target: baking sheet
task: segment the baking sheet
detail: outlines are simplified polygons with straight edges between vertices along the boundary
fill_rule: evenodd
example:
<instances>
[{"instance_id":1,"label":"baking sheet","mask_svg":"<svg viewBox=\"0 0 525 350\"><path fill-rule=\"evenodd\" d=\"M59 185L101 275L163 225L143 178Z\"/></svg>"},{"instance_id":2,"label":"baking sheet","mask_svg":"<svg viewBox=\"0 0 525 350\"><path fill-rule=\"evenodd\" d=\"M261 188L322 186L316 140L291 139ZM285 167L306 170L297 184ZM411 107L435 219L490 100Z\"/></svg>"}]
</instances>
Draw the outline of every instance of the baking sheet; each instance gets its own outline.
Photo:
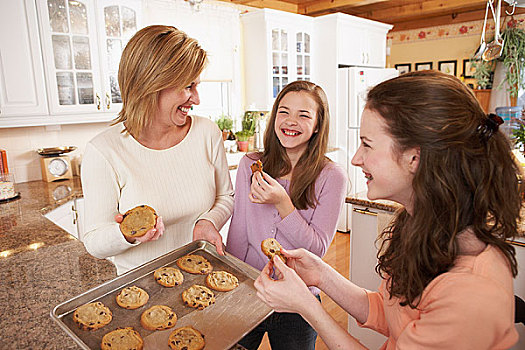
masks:
<instances>
[{"instance_id":1,"label":"baking sheet","mask_svg":"<svg viewBox=\"0 0 525 350\"><path fill-rule=\"evenodd\" d=\"M168 338L171 332L176 328L190 325L197 329L205 336L206 344L205 349L212 350L230 349L245 335L273 312L257 297L253 283L260 272L232 255L219 256L213 245L205 241L196 241L145 264L101 285L56 306L51 312L51 316L65 332L69 335L84 349L100 349L101 338L107 333L119 327L132 327L140 333L145 343L144 349L169 349ZM181 285L170 288L163 287L154 280L153 273L155 269L164 266L172 266L178 268L175 263L178 258L189 253L204 256L212 265L214 271L225 270L235 275L239 280L239 286L230 292L222 292L214 291L216 302L203 310L198 310L184 305L181 296L182 292L194 284L206 285L205 281L206 275L194 275L181 270L184 276L184 281ZM106 326L94 331L82 331L73 321L72 316L75 309L84 304L101 300L113 313L113 320ZM149 331L140 326L140 317L143 311L157 304L166 305L172 308L178 319L175 327L161 331ZM117 305L115 296L125 287L134 285L144 289L150 297L146 305L134 310L127 310Z\"/></svg>"}]
</instances>

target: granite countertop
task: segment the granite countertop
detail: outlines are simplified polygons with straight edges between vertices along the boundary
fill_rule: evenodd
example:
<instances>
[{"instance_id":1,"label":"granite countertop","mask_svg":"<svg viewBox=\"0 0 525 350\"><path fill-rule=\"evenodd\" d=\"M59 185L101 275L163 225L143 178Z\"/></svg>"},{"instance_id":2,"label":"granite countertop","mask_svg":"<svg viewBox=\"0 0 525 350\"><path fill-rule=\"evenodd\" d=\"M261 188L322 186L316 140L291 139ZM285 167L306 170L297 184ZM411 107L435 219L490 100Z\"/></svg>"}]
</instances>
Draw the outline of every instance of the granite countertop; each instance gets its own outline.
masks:
<instances>
[{"instance_id":1,"label":"granite countertop","mask_svg":"<svg viewBox=\"0 0 525 350\"><path fill-rule=\"evenodd\" d=\"M116 277L116 269L108 260L95 258L87 253L82 243L54 224L42 215L42 208L51 209L81 194L80 179L49 183L38 181L16 184L16 191L20 192L22 198L0 203L0 314L2 321L0 336L0 349L79 349L78 345L51 319L50 312L57 305L75 296ZM72 192L69 196L58 201L53 197L53 193L58 186L69 186Z\"/></svg>"},{"instance_id":2,"label":"granite countertop","mask_svg":"<svg viewBox=\"0 0 525 350\"><path fill-rule=\"evenodd\" d=\"M349 204L354 204L386 211L393 212L402 207L401 205L395 202L384 200L372 200L368 199L366 195L366 191L353 195L347 196L345 202Z\"/></svg>"}]
</instances>

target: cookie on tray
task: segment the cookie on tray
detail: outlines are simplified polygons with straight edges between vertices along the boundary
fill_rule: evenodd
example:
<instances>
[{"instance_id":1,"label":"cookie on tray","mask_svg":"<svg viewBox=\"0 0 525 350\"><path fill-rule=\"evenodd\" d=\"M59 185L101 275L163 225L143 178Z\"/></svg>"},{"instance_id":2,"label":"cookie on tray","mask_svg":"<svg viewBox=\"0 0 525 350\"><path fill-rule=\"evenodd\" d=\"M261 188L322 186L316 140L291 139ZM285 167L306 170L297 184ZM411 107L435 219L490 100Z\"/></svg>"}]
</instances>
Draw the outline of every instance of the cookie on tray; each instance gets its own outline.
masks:
<instances>
[{"instance_id":1,"label":"cookie on tray","mask_svg":"<svg viewBox=\"0 0 525 350\"><path fill-rule=\"evenodd\" d=\"M140 320L141 324L145 329L152 330L164 330L172 327L176 325L177 320L177 316L170 307L163 305L154 305L142 313Z\"/></svg>"},{"instance_id":2,"label":"cookie on tray","mask_svg":"<svg viewBox=\"0 0 525 350\"><path fill-rule=\"evenodd\" d=\"M214 271L207 275L206 279L206 283L209 288L219 291L224 292L230 291L238 287L239 283L238 278L232 274L228 272L224 271Z\"/></svg>"},{"instance_id":3,"label":"cookie on tray","mask_svg":"<svg viewBox=\"0 0 525 350\"><path fill-rule=\"evenodd\" d=\"M176 350L199 350L204 349L205 343L204 336L197 330L190 326L185 327L177 328L170 334L169 339L169 345L171 349Z\"/></svg>"},{"instance_id":4,"label":"cookie on tray","mask_svg":"<svg viewBox=\"0 0 525 350\"><path fill-rule=\"evenodd\" d=\"M140 237L146 234L146 232L155 227L157 218L157 215L154 209L146 205L141 205L127 211L123 216L123 220L120 224L120 229L123 234L127 237L132 238Z\"/></svg>"},{"instance_id":5,"label":"cookie on tray","mask_svg":"<svg viewBox=\"0 0 525 350\"><path fill-rule=\"evenodd\" d=\"M144 342L140 334L131 327L126 327L124 328L119 328L104 335L101 342L101 350L126 350L130 349L143 350Z\"/></svg>"},{"instance_id":6,"label":"cookie on tray","mask_svg":"<svg viewBox=\"0 0 525 350\"><path fill-rule=\"evenodd\" d=\"M130 286L132 287L127 287L121 290L119 294L116 297L116 301L118 305L126 309L136 309L146 304L149 299L149 296L147 292L140 288L135 286Z\"/></svg>"},{"instance_id":7,"label":"cookie on tray","mask_svg":"<svg viewBox=\"0 0 525 350\"><path fill-rule=\"evenodd\" d=\"M205 257L198 255L190 254L182 257L177 260L176 263L179 268L189 273L196 274L206 274L210 273L213 269L213 267L209 261Z\"/></svg>"},{"instance_id":8,"label":"cookie on tray","mask_svg":"<svg viewBox=\"0 0 525 350\"><path fill-rule=\"evenodd\" d=\"M257 161L251 164L250 166L252 173L253 174L258 171L260 171L262 174L263 169L263 165L261 161L259 160L257 160Z\"/></svg>"},{"instance_id":9,"label":"cookie on tray","mask_svg":"<svg viewBox=\"0 0 525 350\"><path fill-rule=\"evenodd\" d=\"M154 277L156 282L166 287L173 287L182 283L184 279L184 277L181 271L173 267L162 267L154 270Z\"/></svg>"},{"instance_id":10,"label":"cookie on tray","mask_svg":"<svg viewBox=\"0 0 525 350\"><path fill-rule=\"evenodd\" d=\"M214 303L215 303L215 298L214 294L211 290L206 287L199 285L193 285L182 293L182 298L183 302L187 305L201 310Z\"/></svg>"},{"instance_id":11,"label":"cookie on tray","mask_svg":"<svg viewBox=\"0 0 525 350\"><path fill-rule=\"evenodd\" d=\"M286 258L282 255L281 250L282 247L280 243L274 238L267 238L261 242L261 249L264 254L271 260L272 260L273 256L277 255L281 258L284 263L286 263Z\"/></svg>"},{"instance_id":12,"label":"cookie on tray","mask_svg":"<svg viewBox=\"0 0 525 350\"><path fill-rule=\"evenodd\" d=\"M77 308L73 314L73 320L81 329L86 330L95 330L100 328L110 323L112 319L112 313L110 309L101 302L94 302L85 304Z\"/></svg>"}]
</instances>

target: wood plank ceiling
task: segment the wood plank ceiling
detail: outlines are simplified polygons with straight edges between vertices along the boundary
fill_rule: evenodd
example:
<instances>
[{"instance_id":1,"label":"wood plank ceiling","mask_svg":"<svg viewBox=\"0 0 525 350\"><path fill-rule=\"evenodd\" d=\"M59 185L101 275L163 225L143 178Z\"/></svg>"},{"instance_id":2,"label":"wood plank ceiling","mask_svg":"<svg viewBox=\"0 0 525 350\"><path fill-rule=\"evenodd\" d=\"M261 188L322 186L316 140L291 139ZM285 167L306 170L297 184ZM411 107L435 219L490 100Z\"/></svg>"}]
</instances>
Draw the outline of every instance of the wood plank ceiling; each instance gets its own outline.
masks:
<instances>
[{"instance_id":1,"label":"wood plank ceiling","mask_svg":"<svg viewBox=\"0 0 525 350\"><path fill-rule=\"evenodd\" d=\"M296 13L312 16L317 16L337 12L345 13L394 25L393 31L403 30L458 23L483 19L485 14L487 0L356 0L227 0L220 1L261 8L271 8ZM503 0L502 5L502 15L506 8L510 13L511 7ZM525 13L525 8L516 8L515 14Z\"/></svg>"}]
</instances>

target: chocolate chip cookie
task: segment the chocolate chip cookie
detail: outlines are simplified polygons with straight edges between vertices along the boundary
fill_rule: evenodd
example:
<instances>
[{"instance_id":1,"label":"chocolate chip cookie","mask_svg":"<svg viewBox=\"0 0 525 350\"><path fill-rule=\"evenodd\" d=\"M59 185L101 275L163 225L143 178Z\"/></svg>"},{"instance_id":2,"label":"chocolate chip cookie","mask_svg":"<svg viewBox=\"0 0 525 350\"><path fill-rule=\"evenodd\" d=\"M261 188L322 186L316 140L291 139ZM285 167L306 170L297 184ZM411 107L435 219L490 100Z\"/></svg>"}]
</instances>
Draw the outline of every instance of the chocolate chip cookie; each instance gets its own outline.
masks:
<instances>
[{"instance_id":1,"label":"chocolate chip cookie","mask_svg":"<svg viewBox=\"0 0 525 350\"><path fill-rule=\"evenodd\" d=\"M278 255L282 260L282 261L286 263L286 258L282 255L281 250L282 247L280 243L274 238L267 238L261 242L261 249L264 254L265 254L271 261L274 255Z\"/></svg>"},{"instance_id":2,"label":"chocolate chip cookie","mask_svg":"<svg viewBox=\"0 0 525 350\"><path fill-rule=\"evenodd\" d=\"M81 329L86 330L95 330L100 328L110 323L112 319L112 313L110 309L101 302L93 302L81 306L76 309L73 315L73 320Z\"/></svg>"},{"instance_id":3,"label":"chocolate chip cookie","mask_svg":"<svg viewBox=\"0 0 525 350\"><path fill-rule=\"evenodd\" d=\"M170 334L169 339L169 345L171 349L176 350L199 350L203 349L205 345L204 336L197 330L190 326L185 327L177 328Z\"/></svg>"},{"instance_id":4,"label":"chocolate chip cookie","mask_svg":"<svg viewBox=\"0 0 525 350\"><path fill-rule=\"evenodd\" d=\"M182 293L182 298L183 302L187 305L201 310L214 303L215 303L215 298L214 294L211 290L206 287L199 285L193 285Z\"/></svg>"},{"instance_id":5,"label":"chocolate chip cookie","mask_svg":"<svg viewBox=\"0 0 525 350\"><path fill-rule=\"evenodd\" d=\"M206 274L210 273L213 269L213 267L209 261L202 256L198 255L190 254L179 258L176 262L177 266L181 269L187 272L194 274Z\"/></svg>"},{"instance_id":6,"label":"chocolate chip cookie","mask_svg":"<svg viewBox=\"0 0 525 350\"><path fill-rule=\"evenodd\" d=\"M177 321L177 316L170 307L163 305L154 305L142 313L140 320L141 324L145 329L152 330L162 330L174 327Z\"/></svg>"},{"instance_id":7,"label":"chocolate chip cookie","mask_svg":"<svg viewBox=\"0 0 525 350\"><path fill-rule=\"evenodd\" d=\"M237 277L230 273L225 271L214 271L207 275L206 279L206 283L208 287L217 291L225 292L230 291L238 287L239 283Z\"/></svg>"},{"instance_id":8,"label":"chocolate chip cookie","mask_svg":"<svg viewBox=\"0 0 525 350\"><path fill-rule=\"evenodd\" d=\"M124 308L129 309L136 309L146 304L149 299L149 296L147 292L140 288L135 286L130 286L132 287L127 287L121 290L121 291L116 297L116 301L118 305Z\"/></svg>"},{"instance_id":9,"label":"chocolate chip cookie","mask_svg":"<svg viewBox=\"0 0 525 350\"><path fill-rule=\"evenodd\" d=\"M166 287L173 287L182 283L184 279L184 277L180 270L173 267L162 267L155 270L154 275L156 282Z\"/></svg>"},{"instance_id":10,"label":"chocolate chip cookie","mask_svg":"<svg viewBox=\"0 0 525 350\"><path fill-rule=\"evenodd\" d=\"M263 169L263 165L261 161L259 160L257 160L257 161L251 164L250 166L252 173L253 174L258 171L260 171L262 174Z\"/></svg>"},{"instance_id":11,"label":"chocolate chip cookie","mask_svg":"<svg viewBox=\"0 0 525 350\"><path fill-rule=\"evenodd\" d=\"M101 350L127 350L131 349L142 350L144 345L144 342L140 334L131 327L127 327L123 328L119 328L104 335L101 342Z\"/></svg>"},{"instance_id":12,"label":"chocolate chip cookie","mask_svg":"<svg viewBox=\"0 0 525 350\"><path fill-rule=\"evenodd\" d=\"M123 220L120 224L120 230L126 237L133 238L140 237L147 233L146 232L155 227L157 218L157 215L154 209L146 205L141 205L127 211L123 216Z\"/></svg>"}]
</instances>

